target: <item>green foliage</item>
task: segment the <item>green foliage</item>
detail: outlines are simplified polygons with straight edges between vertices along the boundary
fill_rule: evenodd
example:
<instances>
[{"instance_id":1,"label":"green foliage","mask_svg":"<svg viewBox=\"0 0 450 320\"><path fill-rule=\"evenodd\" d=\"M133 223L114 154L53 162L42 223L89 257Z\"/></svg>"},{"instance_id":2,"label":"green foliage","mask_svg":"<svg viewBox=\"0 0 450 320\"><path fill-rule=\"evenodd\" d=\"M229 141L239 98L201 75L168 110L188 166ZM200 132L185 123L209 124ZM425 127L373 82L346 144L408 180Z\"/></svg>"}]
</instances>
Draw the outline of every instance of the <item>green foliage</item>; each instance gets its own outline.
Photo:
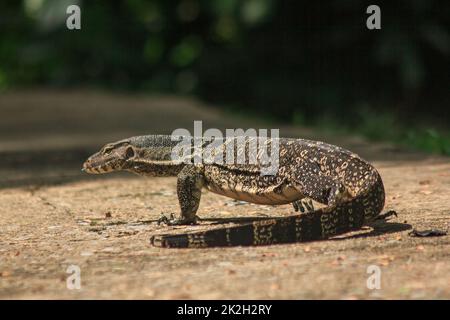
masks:
<instances>
[{"instance_id":1,"label":"green foliage","mask_svg":"<svg viewBox=\"0 0 450 320\"><path fill-rule=\"evenodd\" d=\"M377 112L371 109L367 106L366 106L359 109L358 116L358 120L355 124L355 129L361 133L368 138L374 140L392 140L396 139L399 135L399 121L395 118L393 114L388 113L384 112Z\"/></svg>"},{"instance_id":2,"label":"green foliage","mask_svg":"<svg viewBox=\"0 0 450 320\"><path fill-rule=\"evenodd\" d=\"M377 113L372 111L367 106L360 111L356 121L339 121L334 115L326 114L314 122L306 123L301 115L296 115L293 119L293 124L304 126L316 127L330 134L358 134L363 136L372 141L388 141L422 151L450 156L450 131L442 127L434 127L419 125L413 126L406 124L391 114L385 112Z\"/></svg>"},{"instance_id":3,"label":"green foliage","mask_svg":"<svg viewBox=\"0 0 450 320\"><path fill-rule=\"evenodd\" d=\"M188 36L183 39L172 49L171 54L171 62L174 66L181 67L186 67L191 65L199 56L201 52L202 44L201 40L197 37L193 36Z\"/></svg>"},{"instance_id":4,"label":"green foliage","mask_svg":"<svg viewBox=\"0 0 450 320\"><path fill-rule=\"evenodd\" d=\"M406 135L401 141L410 146L419 149L429 152L438 153L448 155L450 155L450 132L443 133L433 128L429 128L427 129L413 130L409 130Z\"/></svg>"},{"instance_id":5,"label":"green foliage","mask_svg":"<svg viewBox=\"0 0 450 320\"><path fill-rule=\"evenodd\" d=\"M42 85L61 87L94 85L117 90L139 90L149 92L193 93L206 100L239 106L240 114L257 114L302 125L314 123L332 128L342 123L374 139L398 139L426 150L448 152L448 136L412 124L433 123L433 127L447 128L450 115L449 101L450 39L448 20L450 2L436 0L394 1L381 4L381 30L369 31L365 24L367 3L355 0L345 1L205 0L109 0L92 1L70 0L0 1L0 90L21 86ZM67 4L80 4L82 29L77 31L66 30Z\"/></svg>"}]
</instances>

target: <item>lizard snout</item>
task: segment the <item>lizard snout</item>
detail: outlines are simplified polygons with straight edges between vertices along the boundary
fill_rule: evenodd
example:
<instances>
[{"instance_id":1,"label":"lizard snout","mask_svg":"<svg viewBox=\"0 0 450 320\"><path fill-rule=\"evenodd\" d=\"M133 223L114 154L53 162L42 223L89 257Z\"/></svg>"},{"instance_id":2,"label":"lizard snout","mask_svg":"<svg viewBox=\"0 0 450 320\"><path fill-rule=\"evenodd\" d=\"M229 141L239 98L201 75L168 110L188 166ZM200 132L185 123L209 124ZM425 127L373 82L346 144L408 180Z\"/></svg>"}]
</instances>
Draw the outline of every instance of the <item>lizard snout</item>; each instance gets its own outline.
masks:
<instances>
[{"instance_id":1,"label":"lizard snout","mask_svg":"<svg viewBox=\"0 0 450 320\"><path fill-rule=\"evenodd\" d=\"M112 168L110 167L106 161L101 161L103 160L97 152L96 154L95 154L91 156L83 163L82 170L83 171L90 174L98 174L105 173L111 171Z\"/></svg>"},{"instance_id":2,"label":"lizard snout","mask_svg":"<svg viewBox=\"0 0 450 320\"><path fill-rule=\"evenodd\" d=\"M83 164L81 171L82 169L82 171L87 173L94 174L100 173L100 169L99 171L98 166L93 165L91 158L88 158Z\"/></svg>"},{"instance_id":3,"label":"lizard snout","mask_svg":"<svg viewBox=\"0 0 450 320\"><path fill-rule=\"evenodd\" d=\"M82 171L91 174L98 174L107 173L115 171L123 170L125 162L124 158L120 152L112 152L110 153L98 152L89 157L83 164Z\"/></svg>"}]
</instances>

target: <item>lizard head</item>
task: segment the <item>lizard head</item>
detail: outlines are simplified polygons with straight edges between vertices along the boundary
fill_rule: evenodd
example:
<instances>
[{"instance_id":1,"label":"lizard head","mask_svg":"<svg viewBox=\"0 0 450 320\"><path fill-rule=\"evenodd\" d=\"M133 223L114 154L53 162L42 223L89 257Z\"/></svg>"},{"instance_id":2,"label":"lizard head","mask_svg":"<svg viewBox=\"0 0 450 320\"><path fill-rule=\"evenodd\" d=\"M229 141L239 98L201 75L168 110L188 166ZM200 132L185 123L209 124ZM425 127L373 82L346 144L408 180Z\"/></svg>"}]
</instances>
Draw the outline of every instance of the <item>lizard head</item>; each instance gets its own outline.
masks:
<instances>
[{"instance_id":1,"label":"lizard head","mask_svg":"<svg viewBox=\"0 0 450 320\"><path fill-rule=\"evenodd\" d=\"M146 136L137 136L107 144L96 153L91 156L84 162L82 171L93 174L98 174L124 170L139 174L155 176L172 176L181 170L183 164L176 163L171 160L172 152L172 148L180 142L181 137L175 137L160 135L150 135Z\"/></svg>"},{"instance_id":2,"label":"lizard head","mask_svg":"<svg viewBox=\"0 0 450 320\"><path fill-rule=\"evenodd\" d=\"M100 151L92 155L84 162L82 170L88 173L95 174L108 173L108 172L124 170L129 168L131 166L132 160L136 155L137 153L136 147L132 145L129 140L123 140L113 143L106 144Z\"/></svg>"}]
</instances>

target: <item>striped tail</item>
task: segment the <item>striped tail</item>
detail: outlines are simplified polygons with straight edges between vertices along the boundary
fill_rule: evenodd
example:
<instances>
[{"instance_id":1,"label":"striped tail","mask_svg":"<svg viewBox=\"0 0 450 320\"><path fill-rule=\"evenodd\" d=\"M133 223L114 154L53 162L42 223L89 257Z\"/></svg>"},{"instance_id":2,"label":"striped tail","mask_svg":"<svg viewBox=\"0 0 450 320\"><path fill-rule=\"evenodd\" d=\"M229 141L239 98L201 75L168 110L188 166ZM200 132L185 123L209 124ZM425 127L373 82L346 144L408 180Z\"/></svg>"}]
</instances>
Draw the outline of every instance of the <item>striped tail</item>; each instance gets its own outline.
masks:
<instances>
[{"instance_id":1,"label":"striped tail","mask_svg":"<svg viewBox=\"0 0 450 320\"><path fill-rule=\"evenodd\" d=\"M360 229L363 225L376 217L384 207L385 197L383 185L380 178L377 182L354 198L336 205L319 209L309 213L265 220L261 220L237 226L216 229L198 232L168 235L153 235L150 240L151 244L158 247L177 248L200 248L211 247L264 245L322 240L351 231Z\"/></svg>"}]
</instances>

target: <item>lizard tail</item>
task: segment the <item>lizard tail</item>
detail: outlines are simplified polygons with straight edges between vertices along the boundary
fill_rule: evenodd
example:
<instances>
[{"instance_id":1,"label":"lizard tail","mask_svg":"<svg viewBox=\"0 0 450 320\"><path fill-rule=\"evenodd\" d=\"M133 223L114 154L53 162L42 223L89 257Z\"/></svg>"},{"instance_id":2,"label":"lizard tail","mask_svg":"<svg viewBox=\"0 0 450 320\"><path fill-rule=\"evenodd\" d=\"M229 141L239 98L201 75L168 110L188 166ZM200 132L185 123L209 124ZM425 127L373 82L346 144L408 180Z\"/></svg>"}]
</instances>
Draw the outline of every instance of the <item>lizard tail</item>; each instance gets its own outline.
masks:
<instances>
[{"instance_id":1,"label":"lizard tail","mask_svg":"<svg viewBox=\"0 0 450 320\"><path fill-rule=\"evenodd\" d=\"M233 246L267 245L272 244L302 242L326 239L333 236L360 229L363 225L376 217L384 207L385 195L381 178L377 177L378 181L352 199L338 204L316 210L309 213L258 221L237 226L216 229L191 233L167 235L155 235L150 240L152 245L160 247L195 248Z\"/></svg>"}]
</instances>

